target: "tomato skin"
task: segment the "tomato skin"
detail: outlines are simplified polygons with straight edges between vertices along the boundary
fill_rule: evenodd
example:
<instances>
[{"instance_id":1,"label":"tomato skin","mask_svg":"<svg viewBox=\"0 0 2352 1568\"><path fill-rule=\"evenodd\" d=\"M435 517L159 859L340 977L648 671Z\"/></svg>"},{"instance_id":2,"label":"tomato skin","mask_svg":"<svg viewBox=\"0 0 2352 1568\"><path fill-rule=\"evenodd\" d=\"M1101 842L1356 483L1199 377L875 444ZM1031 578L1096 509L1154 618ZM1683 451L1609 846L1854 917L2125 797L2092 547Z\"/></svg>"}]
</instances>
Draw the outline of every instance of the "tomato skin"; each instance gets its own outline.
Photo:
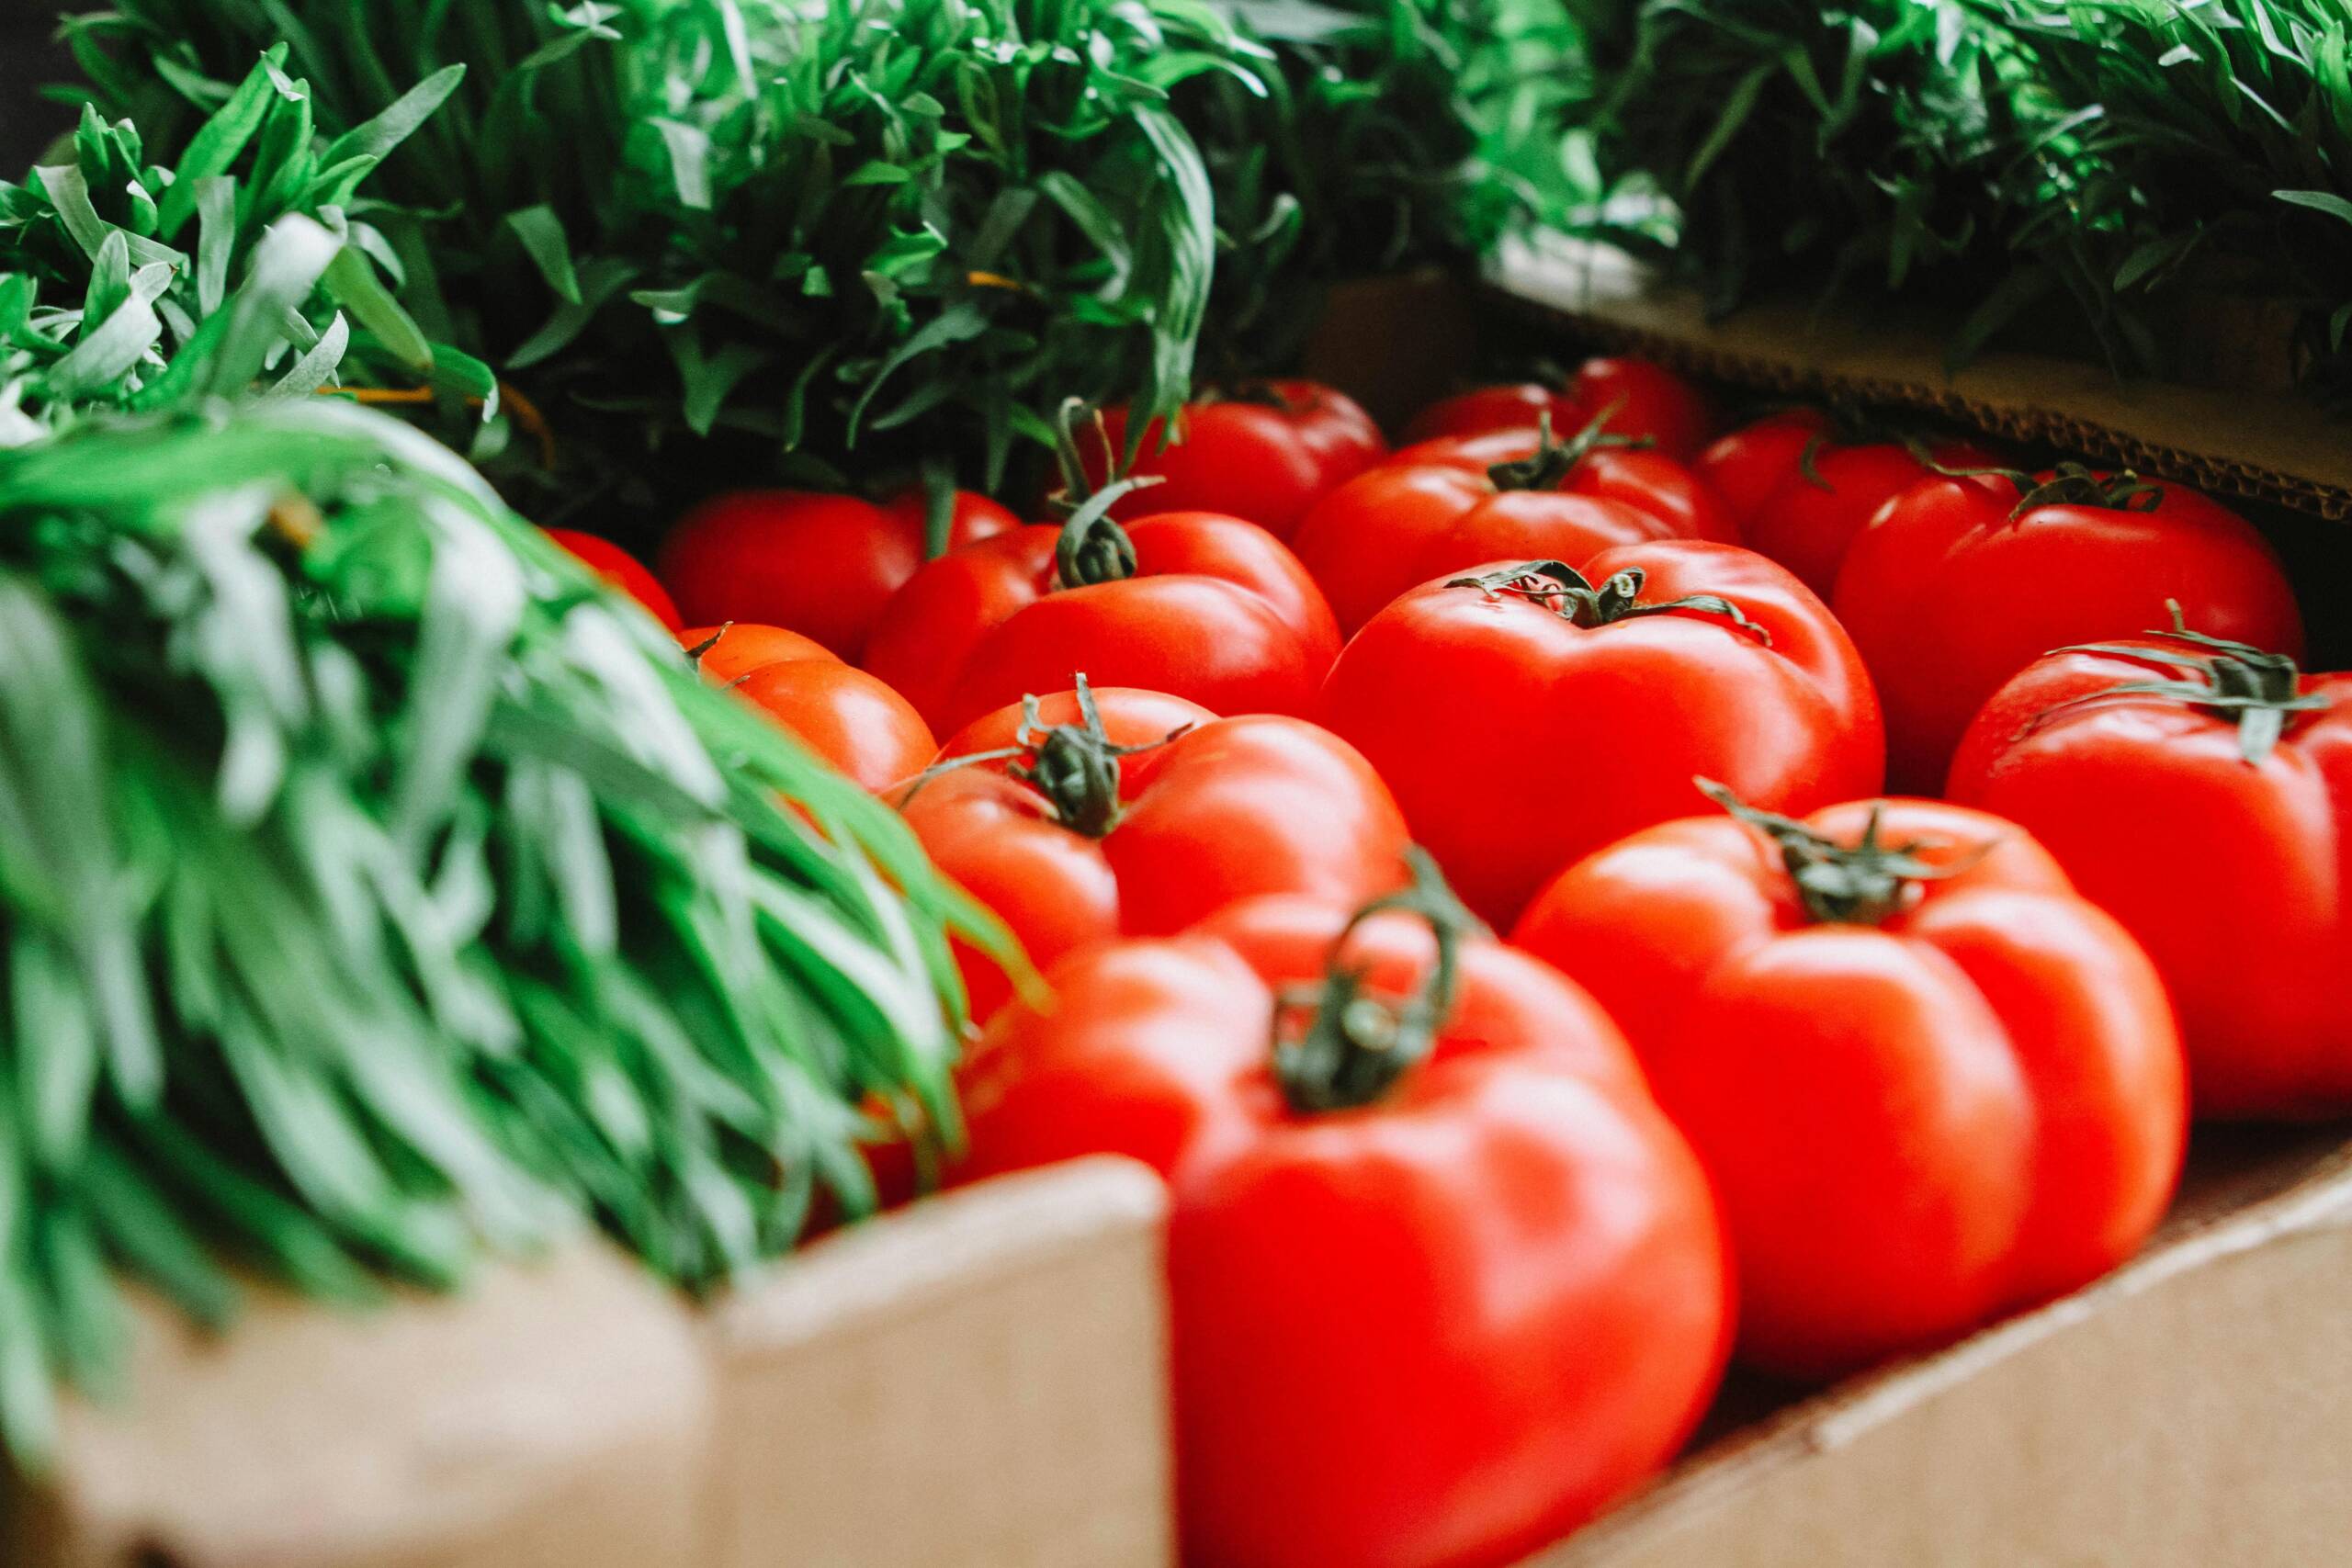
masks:
<instances>
[{"instance_id":1,"label":"tomato skin","mask_svg":"<svg viewBox=\"0 0 2352 1568\"><path fill-rule=\"evenodd\" d=\"M1562 491L1619 502L1652 513L1669 525L1675 536L1740 543L1739 530L1724 502L1690 466L1648 448L1597 446L1555 488ZM1498 463L1523 461L1536 452L1541 433L1525 428L1430 439L1402 449L1382 467L1430 465L1457 468L1480 476Z\"/></svg>"},{"instance_id":2,"label":"tomato skin","mask_svg":"<svg viewBox=\"0 0 2352 1568\"><path fill-rule=\"evenodd\" d=\"M2053 860L2012 823L1943 803L1901 800L1846 804L1816 815L1810 825L1844 844L1857 840L1872 808L1883 809L1883 837L1954 872L1879 926L1810 922L1775 849L1730 817L1687 818L1647 829L1572 866L1533 900L1511 940L1584 982L1623 1025L1669 1114L1691 1140L1714 1179L1738 1262L1741 1359L1781 1374L1820 1379L1950 1339L1994 1315L2075 1288L2130 1256L2159 1220L2175 1185L2186 1137L2185 1090L2177 1034L2160 979L2127 932L2074 891Z\"/></svg>"},{"instance_id":3,"label":"tomato skin","mask_svg":"<svg viewBox=\"0 0 2352 1568\"><path fill-rule=\"evenodd\" d=\"M1323 589L1343 634L1351 634L1398 595L1433 577L1498 558L1581 558L1611 546L1678 536L1675 525L1657 515L1614 500L1561 491L1500 491L1481 472L1445 464L1376 467L1323 499L1304 521L1293 544L1301 562Z\"/></svg>"},{"instance_id":4,"label":"tomato skin","mask_svg":"<svg viewBox=\"0 0 2352 1568\"><path fill-rule=\"evenodd\" d=\"M1131 578L1071 588L1054 588L1057 527L1039 525L985 540L930 563L889 604L876 629L866 667L899 689L938 730L953 729L1029 693L1063 690L1081 672L1108 684L1133 685L1182 696L1221 714L1267 712L1307 716L1338 647L1338 631L1322 594L1289 550L1262 528L1232 517L1196 512L1148 515L1127 526L1138 564Z\"/></svg>"},{"instance_id":5,"label":"tomato skin","mask_svg":"<svg viewBox=\"0 0 2352 1568\"><path fill-rule=\"evenodd\" d=\"M1050 1015L1011 1007L996 1017L967 1074L973 1174L1109 1149L1144 1159L1167 1177L1180 1497L1185 1560L1249 1568L1479 1568L1514 1561L1580 1523L1652 1472L1686 1437L1713 1392L1727 1337L1722 1241L1697 1165L1648 1098L1614 1028L1578 989L1542 964L1484 938L1464 942L1460 1000L1433 1053L1372 1108L1315 1117L1289 1111L1268 1070L1274 987L1315 978L1345 912L1310 899L1250 900L1179 937L1093 947L1056 967ZM1415 985L1430 962L1427 933L1384 916L1351 944L1383 990Z\"/></svg>"},{"instance_id":6,"label":"tomato skin","mask_svg":"<svg viewBox=\"0 0 2352 1568\"><path fill-rule=\"evenodd\" d=\"M1132 474L1157 477L1162 481L1114 502L1111 514L1123 521L1165 512L1201 511L1241 517L1286 540L1315 501L1386 456L1387 446L1375 423L1362 406L1332 387L1288 378L1267 384L1279 403L1218 400L1188 405L1183 413L1184 440L1159 448L1164 424L1155 420L1148 429ZM1125 451L1128 412L1120 407L1103 412L1103 433L1113 452ZM1082 437L1080 444L1091 484L1100 487L1109 477L1101 444Z\"/></svg>"},{"instance_id":7,"label":"tomato skin","mask_svg":"<svg viewBox=\"0 0 2352 1568\"><path fill-rule=\"evenodd\" d=\"M2009 479L1981 477L1924 479L1889 499L1853 542L1830 602L1868 663L1885 706L1892 787L1925 793L1941 786L1957 743L1978 709L2010 677L2051 649L2133 636L2167 619L2167 601L2179 603L2189 624L2209 634L2294 654L2302 647L2302 625L2291 589L2270 547L2235 513L2191 490L2166 485L2155 511L2125 511L2079 504L2041 505L2010 521L2019 492Z\"/></svg>"},{"instance_id":8,"label":"tomato skin","mask_svg":"<svg viewBox=\"0 0 2352 1568\"><path fill-rule=\"evenodd\" d=\"M654 575L624 549L598 536L570 529L544 528L547 536L607 582L639 603L667 629L675 633L682 624L678 609Z\"/></svg>"},{"instance_id":9,"label":"tomato skin","mask_svg":"<svg viewBox=\"0 0 2352 1568\"><path fill-rule=\"evenodd\" d=\"M1768 494L1798 469L1804 450L1830 426L1826 414L1808 407L1779 412L1722 434L1702 450L1691 465L1724 501L1732 518L1744 526Z\"/></svg>"},{"instance_id":10,"label":"tomato skin","mask_svg":"<svg viewBox=\"0 0 2352 1568\"><path fill-rule=\"evenodd\" d=\"M1878 788L1883 747L1876 700L1854 649L1818 600L1779 567L1743 548L1704 541L1669 540L1609 549L1575 564L1595 585L1631 567L1645 571L1645 604L1704 592L1727 598L1771 634L1770 646L1719 616L1689 611L1633 618L1588 630L1526 599L1430 581L1375 615L1348 645L1324 686L1324 722L1358 747L1389 783L1419 841L1433 854L1464 900L1490 920L1507 924L1536 889L1565 863L1624 834L1690 809L1694 774L1718 779L1768 809L1803 811Z\"/></svg>"},{"instance_id":11,"label":"tomato skin","mask_svg":"<svg viewBox=\"0 0 2352 1568\"><path fill-rule=\"evenodd\" d=\"M716 497L691 510L672 530L662 547L659 573L686 616L706 625L731 620L784 626L811 637L847 660L857 660L881 605L924 563L925 497L910 491L880 506L854 497L792 491L735 491ZM951 516L949 548L1018 527L1016 515L984 497L958 491Z\"/></svg>"},{"instance_id":12,"label":"tomato skin","mask_svg":"<svg viewBox=\"0 0 2352 1568\"><path fill-rule=\"evenodd\" d=\"M1983 708L1960 747L1948 782L1951 797L2017 820L2049 848L2085 893L2132 931L2161 972L2178 1012L2188 1056L2193 1107L2200 1117L2301 1119L2340 1115L2352 1108L2352 990L2343 973L2352 947L2352 674L2303 675L2299 689L2329 701L2321 713L2286 715L2286 737L2258 763L2244 760L2234 719L2158 696L2121 694L2061 711L2063 705L2132 682L2176 676L2169 665L2105 654L2062 651L2028 665ZM2178 653L2181 647L2135 639L2125 645Z\"/></svg>"},{"instance_id":13,"label":"tomato skin","mask_svg":"<svg viewBox=\"0 0 2352 1568\"><path fill-rule=\"evenodd\" d=\"M1769 491L1745 524L1747 544L1783 565L1825 599L1831 597L1847 554L1856 537L1887 500L1934 471L1900 443L1885 442L1847 446L1826 442L1815 453L1814 469L1818 484L1794 462L1777 486ZM1982 448L1966 443L1948 442L1930 449L1929 457L1939 467L1961 469L1995 466L2000 459Z\"/></svg>"},{"instance_id":14,"label":"tomato skin","mask_svg":"<svg viewBox=\"0 0 2352 1568\"><path fill-rule=\"evenodd\" d=\"M1123 812L1108 832L1096 840L1056 821L1046 797L1030 784L980 764L934 776L904 804L903 815L936 866L1000 916L1042 970L1081 943L1115 936L1170 934L1245 897L1279 892L1304 894L1351 906L1397 886L1408 835L1389 791L1351 746L1304 720L1266 715L1223 718L1160 694L1110 687L1093 694L1106 731L1115 744L1149 746L1120 759ZM978 1018L1004 999L1006 986L992 965L971 954L963 965ZM1023 720L1017 706L984 717L942 751L943 761L971 738L1011 739ZM1069 722L1076 717L1070 693L1039 705L1044 723Z\"/></svg>"},{"instance_id":15,"label":"tomato skin","mask_svg":"<svg viewBox=\"0 0 2352 1568\"><path fill-rule=\"evenodd\" d=\"M1625 436L1652 438L1662 454L1680 460L1693 457L1707 439L1713 423L1713 410L1704 395L1671 372L1645 360L1621 357L1589 359L1574 374L1566 387L1555 391L1532 382L1485 387L1447 399L1422 410L1407 428L1408 441L1532 427L1547 412L1556 434L1574 434L1605 412L1610 412L1608 430Z\"/></svg>"},{"instance_id":16,"label":"tomato skin","mask_svg":"<svg viewBox=\"0 0 2352 1568\"><path fill-rule=\"evenodd\" d=\"M865 788L877 792L922 770L936 749L931 731L910 704L883 682L846 664L811 639L784 628L734 623L721 627L695 627L677 634L684 649L711 644L697 660L697 669L707 682L727 687L781 724L820 757Z\"/></svg>"}]
</instances>

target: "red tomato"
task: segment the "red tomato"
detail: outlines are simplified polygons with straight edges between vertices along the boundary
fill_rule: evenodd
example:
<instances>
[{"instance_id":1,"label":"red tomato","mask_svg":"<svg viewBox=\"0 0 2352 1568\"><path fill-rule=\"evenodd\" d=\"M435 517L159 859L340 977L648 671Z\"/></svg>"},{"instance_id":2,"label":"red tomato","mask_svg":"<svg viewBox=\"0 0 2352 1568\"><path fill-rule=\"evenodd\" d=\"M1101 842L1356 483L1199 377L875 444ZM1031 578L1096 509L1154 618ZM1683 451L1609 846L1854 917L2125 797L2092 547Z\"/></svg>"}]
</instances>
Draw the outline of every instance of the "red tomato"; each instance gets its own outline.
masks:
<instances>
[{"instance_id":1,"label":"red tomato","mask_svg":"<svg viewBox=\"0 0 2352 1568\"><path fill-rule=\"evenodd\" d=\"M1066 690L1080 671L1114 683L1169 692L1222 714L1265 712L1307 715L1338 647L1338 632L1322 594L1289 550L1262 528L1235 518L1199 512L1149 515L1125 528L1082 512L1069 526L1031 525L958 549L927 565L892 601L876 626L865 666L901 691L938 730L951 729L1033 692Z\"/></svg>"},{"instance_id":2,"label":"red tomato","mask_svg":"<svg viewBox=\"0 0 2352 1568\"><path fill-rule=\"evenodd\" d=\"M1665 1105L1713 1176L1737 1258L1741 1358L1780 1373L1822 1378L1952 1337L1996 1314L2075 1289L2132 1255L2165 1210L2186 1141L2180 1045L2160 979L2124 930L2075 893L2050 855L2009 822L1939 802L1844 804L1800 823L1761 813L1684 819L1648 829L1577 864L1535 898L1513 940L1587 984L1625 1029Z\"/></svg>"},{"instance_id":3,"label":"red tomato","mask_svg":"<svg viewBox=\"0 0 2352 1568\"><path fill-rule=\"evenodd\" d=\"M686 615L701 623L736 621L779 626L804 633L849 660L858 660L881 605L924 563L926 497L911 491L881 506L853 497L790 491L723 494L694 509L673 528L660 553L661 575ZM947 543L951 548L1020 526L1017 516L984 496L956 492Z\"/></svg>"},{"instance_id":4,"label":"red tomato","mask_svg":"<svg viewBox=\"0 0 2352 1568\"><path fill-rule=\"evenodd\" d=\"M1252 1568L1476 1568L1514 1561L1588 1518L1651 1473L1688 1435L1714 1387L1727 1329L1722 1237L1697 1164L1653 1103L1609 1019L1556 972L1439 915L1442 950L1392 912L1346 932L1344 909L1279 895L1238 905L1182 936L1091 947L1057 967L1050 1013L1009 1007L995 1019L967 1077L973 1173L1016 1168L1103 1150L1145 1159L1169 1180L1173 1208L1169 1245L1181 1523L1186 1561Z\"/></svg>"},{"instance_id":5,"label":"red tomato","mask_svg":"<svg viewBox=\"0 0 2352 1568\"><path fill-rule=\"evenodd\" d=\"M2239 644L2174 633L2058 652L2026 667L1982 710L1958 751L1949 783L1952 796L2019 821L2052 851L2080 887L2142 941L2163 975L2182 1021L2196 1111L2216 1117L2316 1117L2352 1111L2352 673L2301 676L2291 660Z\"/></svg>"},{"instance_id":6,"label":"red tomato","mask_svg":"<svg viewBox=\"0 0 2352 1568\"><path fill-rule=\"evenodd\" d=\"M644 606L666 629L676 632L681 625L679 611L667 592L650 572L626 551L601 537L571 529L548 528L542 530L548 538L604 580Z\"/></svg>"},{"instance_id":7,"label":"red tomato","mask_svg":"<svg viewBox=\"0 0 2352 1568\"><path fill-rule=\"evenodd\" d=\"M1735 512L1747 545L1786 567L1818 594L1829 597L1850 542L1888 498L1932 472L1929 462L1948 469L1996 467L1999 457L1971 442L1949 441L1930 446L1925 461L1905 444L1846 431L1819 414L1798 411L1775 415L1724 437L1702 452L1698 466L1718 487L1740 492Z\"/></svg>"},{"instance_id":8,"label":"red tomato","mask_svg":"<svg viewBox=\"0 0 2352 1568\"><path fill-rule=\"evenodd\" d=\"M1868 663L1885 707L1890 777L1895 788L1927 793L1941 786L1960 737L1979 708L2010 677L2051 648L2130 635L2164 618L2168 600L2179 603L2192 624L2211 634L2300 654L2303 631L2292 592L2270 547L2240 516L2192 490L2158 484L2123 503L2130 475L2112 480L2072 466L2024 495L2015 479L1996 476L1924 479L1890 500L1854 540L1831 602Z\"/></svg>"},{"instance_id":9,"label":"red tomato","mask_svg":"<svg viewBox=\"0 0 2352 1568\"><path fill-rule=\"evenodd\" d=\"M731 689L789 729L813 751L864 787L877 791L922 771L934 754L935 741L915 709L882 681L849 666L811 639L780 627L734 624L680 632L682 646L703 649L695 662L706 679Z\"/></svg>"},{"instance_id":10,"label":"red tomato","mask_svg":"<svg viewBox=\"0 0 2352 1568\"><path fill-rule=\"evenodd\" d=\"M1674 536L1740 543L1738 530L1720 497L1688 465L1647 447L1624 445L1594 425L1557 445L1577 459L1564 466L1566 476L1538 486L1620 502L1654 514L1670 525ZM1544 449L1541 428L1518 428L1465 436L1440 437L1412 445L1393 455L1381 468L1425 465L1452 467L1476 475L1492 475L1498 465L1512 471L1497 483L1528 488L1521 476L1546 477L1535 461Z\"/></svg>"},{"instance_id":11,"label":"red tomato","mask_svg":"<svg viewBox=\"0 0 2352 1568\"><path fill-rule=\"evenodd\" d=\"M1286 539L1316 500L1385 457L1387 448L1376 424L1358 403L1335 389L1306 380L1277 380L1244 389L1240 395L1189 404L1182 416L1182 439L1160 448L1163 423L1153 421L1131 473L1163 481L1114 502L1111 514L1125 521L1162 512L1204 511L1241 517ZM1105 453L1124 453L1127 429L1127 411L1115 408L1103 412L1102 440L1080 442L1091 485L1101 486L1109 477Z\"/></svg>"},{"instance_id":12,"label":"red tomato","mask_svg":"<svg viewBox=\"0 0 2352 1568\"><path fill-rule=\"evenodd\" d=\"M937 867L1001 918L1041 970L1080 943L1116 935L1170 934L1247 896L1290 891L1351 905L1396 886L1408 837L1390 793L1351 746L1304 720L1268 715L1225 718L1160 694L1113 688L1030 702L984 717L952 741L941 758L1019 749L1010 769L974 766L932 776L903 803L904 816ZM972 954L963 965L978 1018L1003 1000L1007 987L993 965Z\"/></svg>"},{"instance_id":13,"label":"red tomato","mask_svg":"<svg viewBox=\"0 0 2352 1568\"><path fill-rule=\"evenodd\" d=\"M1712 429L1713 415L1706 398L1688 382L1652 362L1632 358L1596 358L1585 362L1564 389L1555 391L1535 382L1485 387L1442 400L1422 411L1407 428L1408 441L1531 427L1548 412L1555 430L1579 430L1606 413L1610 432L1633 438L1650 438L1666 456L1687 461L1698 452Z\"/></svg>"},{"instance_id":14,"label":"red tomato","mask_svg":"<svg viewBox=\"0 0 2352 1568\"><path fill-rule=\"evenodd\" d=\"M1736 778L1735 788L1796 811L1876 789L1883 755L1878 707L1858 656L1825 607L1787 572L1748 551L1712 542L1671 540L1605 550L1570 569L1556 562L1506 563L1416 588L1370 620L1340 656L1326 684L1324 722L1361 750L1392 787L1412 828L1475 909L1506 922L1561 865L1626 833L1683 812L1693 773Z\"/></svg>"}]
</instances>

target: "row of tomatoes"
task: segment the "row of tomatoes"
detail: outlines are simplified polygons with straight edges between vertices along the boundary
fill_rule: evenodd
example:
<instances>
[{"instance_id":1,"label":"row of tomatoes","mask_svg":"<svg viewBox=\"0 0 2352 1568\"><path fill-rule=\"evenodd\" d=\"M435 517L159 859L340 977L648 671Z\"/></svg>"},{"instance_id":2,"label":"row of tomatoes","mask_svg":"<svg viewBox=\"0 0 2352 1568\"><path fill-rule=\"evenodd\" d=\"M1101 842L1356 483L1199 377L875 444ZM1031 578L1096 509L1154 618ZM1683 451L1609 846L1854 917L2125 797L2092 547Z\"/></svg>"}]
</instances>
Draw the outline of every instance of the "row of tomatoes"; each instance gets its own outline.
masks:
<instances>
[{"instance_id":1,"label":"row of tomatoes","mask_svg":"<svg viewBox=\"0 0 2352 1568\"><path fill-rule=\"evenodd\" d=\"M2301 675L2293 595L2246 524L2195 492L2081 471L2015 477L1984 452L1871 439L1814 413L1781 413L1713 441L1702 399L1652 366L1598 361L1567 389L1493 388L1429 410L1398 454L1338 394L1295 382L1192 410L1187 440L1143 460L1151 488L1108 483L1115 415L1053 525L958 497L953 549L925 564L922 502L734 497L684 522L662 558L704 664L897 800L935 861L1002 917L1050 975L1050 1006L1007 1000L1001 977L967 964L987 1032L964 1073L972 1175L1105 1149L1136 1155L1169 1177L1182 1517L1202 1562L1431 1564L1503 1561L1569 1528L1651 1472L1687 1437L1731 1351L1768 1371L1827 1377L2073 1288L2130 1255L2170 1196L2189 1097L2211 1114L2312 1114L2352 1106L2350 678ZM1951 800L1872 799L1886 780Z\"/></svg>"}]
</instances>

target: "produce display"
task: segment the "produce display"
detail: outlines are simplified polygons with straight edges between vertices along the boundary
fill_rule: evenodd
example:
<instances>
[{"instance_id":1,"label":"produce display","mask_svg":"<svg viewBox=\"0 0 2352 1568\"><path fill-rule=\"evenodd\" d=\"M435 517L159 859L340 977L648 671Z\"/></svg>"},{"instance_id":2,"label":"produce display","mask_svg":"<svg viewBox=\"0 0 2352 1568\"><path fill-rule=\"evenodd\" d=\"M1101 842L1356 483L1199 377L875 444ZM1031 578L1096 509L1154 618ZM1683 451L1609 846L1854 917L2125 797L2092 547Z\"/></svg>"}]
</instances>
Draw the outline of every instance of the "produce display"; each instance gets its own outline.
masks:
<instances>
[{"instance_id":1,"label":"produce display","mask_svg":"<svg viewBox=\"0 0 2352 1568\"><path fill-rule=\"evenodd\" d=\"M2086 1286L2138 1254L2174 1200L2196 1120L2297 1122L2352 1114L2352 675L2324 671L2332 600L2249 517L2177 479L1694 380L1634 355L1548 365L1505 343L1409 410L1301 369L1326 290L1343 277L1460 263L1535 220L1658 252L1725 307L1799 280L1964 304L1963 350L2066 298L2119 362L2165 357L2143 313L2216 268L2279 262L2317 381L2341 370L2343 222L2344 28L2303 0L2044 10L1996 0L618 0L617 4L118 0L62 26L83 72L79 125L0 197L0 1449L31 1478L56 1455L60 1388L102 1396L123 1370L132 1288L223 1328L254 1275L339 1305L464 1286L485 1265L598 1231L686 1299L732 1291L817 1234L958 1187L1100 1153L1130 1156L1162 1183L1177 1534L1196 1568L1505 1568L1641 1490L1694 1438L1728 1377L1806 1388L1927 1351ZM2178 105L2139 70L2159 44Z\"/></svg>"}]
</instances>

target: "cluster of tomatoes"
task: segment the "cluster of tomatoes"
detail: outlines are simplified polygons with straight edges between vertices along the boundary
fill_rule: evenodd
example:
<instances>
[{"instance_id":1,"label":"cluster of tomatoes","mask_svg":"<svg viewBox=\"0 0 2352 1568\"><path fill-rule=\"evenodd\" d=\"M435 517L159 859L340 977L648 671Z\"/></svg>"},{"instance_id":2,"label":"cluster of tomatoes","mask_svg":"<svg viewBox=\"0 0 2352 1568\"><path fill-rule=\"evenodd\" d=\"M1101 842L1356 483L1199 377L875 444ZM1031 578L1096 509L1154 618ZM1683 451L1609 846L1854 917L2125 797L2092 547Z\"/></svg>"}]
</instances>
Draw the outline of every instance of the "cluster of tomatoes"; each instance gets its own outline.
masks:
<instances>
[{"instance_id":1,"label":"cluster of tomatoes","mask_svg":"<svg viewBox=\"0 0 2352 1568\"><path fill-rule=\"evenodd\" d=\"M1062 521L1027 525L988 501L735 495L687 517L660 563L702 664L891 799L940 865L1001 917L1047 975L1051 998L1023 997L967 954L982 1034L963 1071L970 1176L1116 1150L1167 1177L1182 1512L1190 1559L1213 1564L1464 1564L1508 1561L1566 1531L1643 1480L1687 1440L1730 1356L1773 1373L1824 1379L2074 1289L2132 1254L2167 1205L2190 1116L2319 1115L2352 1108L2352 676L2301 674L2297 604L2268 547L2241 517L2193 491L2075 468L2027 476L1973 446L1898 442L1813 412L1782 412L1716 438L1704 397L1653 365L1592 362L1566 388L1493 387L1426 410L1398 451L1340 393L1288 381L1193 407L1181 445L1147 432L1134 473L1113 478L1127 433L1115 412L1072 444Z\"/></svg>"}]
</instances>

